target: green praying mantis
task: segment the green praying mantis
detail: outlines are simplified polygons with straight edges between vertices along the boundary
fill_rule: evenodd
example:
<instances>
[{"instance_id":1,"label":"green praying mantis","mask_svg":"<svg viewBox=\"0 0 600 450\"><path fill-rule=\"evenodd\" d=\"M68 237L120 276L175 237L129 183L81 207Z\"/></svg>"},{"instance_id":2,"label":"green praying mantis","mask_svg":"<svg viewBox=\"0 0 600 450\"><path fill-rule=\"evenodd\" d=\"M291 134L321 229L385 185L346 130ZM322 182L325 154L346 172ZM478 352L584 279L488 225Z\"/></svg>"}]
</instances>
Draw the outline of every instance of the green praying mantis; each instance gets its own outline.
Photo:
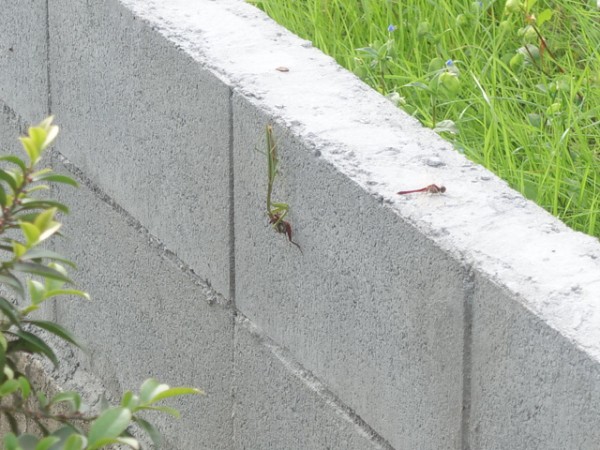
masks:
<instances>
[{"instance_id":1,"label":"green praying mantis","mask_svg":"<svg viewBox=\"0 0 600 450\"><path fill-rule=\"evenodd\" d=\"M285 218L289 211L289 205L285 203L277 202L272 201L273 184L278 173L278 161L276 144L273 135L273 127L269 123L266 127L267 154L268 168L268 176L267 197L266 202L268 219L274 230L287 236L289 242L296 246L302 252L300 247L292 238L292 229L291 225Z\"/></svg>"}]
</instances>

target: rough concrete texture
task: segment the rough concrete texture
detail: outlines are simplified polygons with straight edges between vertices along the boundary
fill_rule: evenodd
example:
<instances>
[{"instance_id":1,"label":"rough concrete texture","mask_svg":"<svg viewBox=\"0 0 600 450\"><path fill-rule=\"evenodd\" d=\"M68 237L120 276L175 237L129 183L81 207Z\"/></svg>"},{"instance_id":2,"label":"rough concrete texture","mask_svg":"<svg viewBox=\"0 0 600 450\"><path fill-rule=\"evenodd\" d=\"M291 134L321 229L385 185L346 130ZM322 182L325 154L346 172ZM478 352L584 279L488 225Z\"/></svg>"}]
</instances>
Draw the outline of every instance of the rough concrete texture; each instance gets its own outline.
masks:
<instances>
[{"instance_id":1,"label":"rough concrete texture","mask_svg":"<svg viewBox=\"0 0 600 450\"><path fill-rule=\"evenodd\" d=\"M55 318L77 336L84 337L90 352L88 356L77 354L81 367L100 378L113 396L130 389L137 389L144 379L152 376L173 386L181 385L199 387L208 392L206 397L185 397L172 403L183 413L180 420L162 416L156 418L165 436L168 449L225 449L231 446L231 412L230 377L232 371L233 311L221 301L217 301L213 290L199 281L191 272L182 271L175 261L131 218L100 199L101 193L84 185L78 189L62 188L55 192L57 198L72 206L72 214L64 219L64 234L69 237L55 242L54 249L78 262L78 269L73 275L79 285L90 293L92 301L88 302L77 299L57 302ZM67 378L75 376L79 367L66 365ZM58 160L55 165L57 171L68 173Z\"/></svg>"},{"instance_id":2,"label":"rough concrete texture","mask_svg":"<svg viewBox=\"0 0 600 450\"><path fill-rule=\"evenodd\" d=\"M21 117L30 122L40 122L47 114L48 109L47 30L47 0L2 1L0 16L0 98L14 110L18 111Z\"/></svg>"},{"instance_id":3,"label":"rough concrete texture","mask_svg":"<svg viewBox=\"0 0 600 450\"><path fill-rule=\"evenodd\" d=\"M526 308L516 305L511 294L479 274L475 278L472 311L473 319L471 359L471 402L470 445L470 449L527 450L534 449L557 450L567 449L596 450L600 442L600 370L599 363Z\"/></svg>"},{"instance_id":4,"label":"rough concrete texture","mask_svg":"<svg viewBox=\"0 0 600 450\"><path fill-rule=\"evenodd\" d=\"M235 342L235 390L234 425L235 449L303 449L388 450L392 448L380 438L354 413L335 403L335 397L310 374L290 360L287 352L267 337L246 318L239 317L236 321Z\"/></svg>"},{"instance_id":5,"label":"rough concrete texture","mask_svg":"<svg viewBox=\"0 0 600 450\"><path fill-rule=\"evenodd\" d=\"M273 199L290 203L289 219L302 252L267 225L266 209L267 171L266 156L254 150L252 142L266 149L264 128L269 118L256 112L256 107L240 96L234 96L234 146L236 253L236 307L286 348L360 416L393 445L403 448L459 448L461 435L464 273L461 267L378 200L344 178L331 165L307 150L302 142L288 135L278 126L274 129L280 162L280 175L277 179Z\"/></svg>"},{"instance_id":6,"label":"rough concrete texture","mask_svg":"<svg viewBox=\"0 0 600 450\"><path fill-rule=\"evenodd\" d=\"M26 155L18 138L22 134L24 133L26 126L25 121L20 116L15 113L13 109L0 100L0 148L3 153L11 154L23 157Z\"/></svg>"},{"instance_id":7,"label":"rough concrete texture","mask_svg":"<svg viewBox=\"0 0 600 450\"><path fill-rule=\"evenodd\" d=\"M85 171L89 177L173 251L214 286L221 294L228 295L230 290L229 240L230 234L229 185L229 88L172 44L153 32L150 25L139 19L116 1L50 0L51 69L53 112L62 128L60 151Z\"/></svg>"}]
</instances>

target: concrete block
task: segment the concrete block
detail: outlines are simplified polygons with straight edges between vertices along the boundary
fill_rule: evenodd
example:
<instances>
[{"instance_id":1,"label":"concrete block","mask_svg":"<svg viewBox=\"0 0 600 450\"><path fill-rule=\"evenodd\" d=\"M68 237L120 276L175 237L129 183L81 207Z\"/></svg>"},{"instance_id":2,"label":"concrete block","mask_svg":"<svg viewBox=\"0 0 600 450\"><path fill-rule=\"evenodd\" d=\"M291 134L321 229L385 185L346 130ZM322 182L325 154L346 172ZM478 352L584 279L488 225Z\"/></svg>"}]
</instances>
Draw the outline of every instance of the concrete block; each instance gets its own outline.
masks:
<instances>
[{"instance_id":1,"label":"concrete block","mask_svg":"<svg viewBox=\"0 0 600 450\"><path fill-rule=\"evenodd\" d=\"M81 168L101 188L222 294L230 294L230 247L229 131L230 127L229 88L194 60L152 29L151 25L137 17L115 0L92 2L80 0L50 0L51 65L53 110L62 129L59 150Z\"/></svg>"},{"instance_id":2,"label":"concrete block","mask_svg":"<svg viewBox=\"0 0 600 450\"><path fill-rule=\"evenodd\" d=\"M235 449L288 449L303 449L390 450L390 446L377 436L350 411L345 410L331 400L331 396L312 376L288 358L287 352L271 341L246 318L238 316L236 322L234 383L235 387L234 424Z\"/></svg>"},{"instance_id":3,"label":"concrete block","mask_svg":"<svg viewBox=\"0 0 600 450\"><path fill-rule=\"evenodd\" d=\"M98 192L84 185L77 189L59 188L53 194L71 207L71 214L64 218L64 238L54 242L55 250L75 261L79 268L72 275L80 287L88 291L93 299L89 302L77 299L58 301L55 312L56 319L85 341L90 351L89 355L76 354L78 364L66 364L67 378L76 377L78 366L100 378L113 396L128 389L137 389L143 380L151 376L171 385L197 386L208 392L206 397L187 397L173 402L182 412L181 420L161 416L156 419L165 435L167 448L188 449L228 449L231 444L231 411L230 376L232 369L233 311L221 300L215 302L215 292L189 272L184 271L135 221L98 198ZM57 159L56 171L68 173Z\"/></svg>"},{"instance_id":4,"label":"concrete block","mask_svg":"<svg viewBox=\"0 0 600 450\"><path fill-rule=\"evenodd\" d=\"M15 155L21 157L25 157L26 155L18 138L25 132L26 126L22 118L15 113L6 103L0 101L0 147L3 153Z\"/></svg>"},{"instance_id":5,"label":"concrete block","mask_svg":"<svg viewBox=\"0 0 600 450\"><path fill-rule=\"evenodd\" d=\"M0 98L16 111L28 122L40 122L48 113L48 105L47 32L47 0L20 0L2 2L2 11L0 15L0 66L2 73L0 77Z\"/></svg>"},{"instance_id":6,"label":"concrete block","mask_svg":"<svg viewBox=\"0 0 600 450\"><path fill-rule=\"evenodd\" d=\"M598 362L564 334L551 327L506 290L478 275L475 282L472 311L471 386L469 390L471 399L469 448L490 450L499 449L526 450L535 449L556 450L569 449L596 450L600 441L600 368Z\"/></svg>"},{"instance_id":7,"label":"concrete block","mask_svg":"<svg viewBox=\"0 0 600 450\"><path fill-rule=\"evenodd\" d=\"M459 448L461 435L464 274L462 267L380 201L349 180L302 141L276 125L274 130L280 162L280 173L275 182L273 200L290 204L289 220L302 252L268 226L266 213L267 167L266 156L254 150L254 145L265 149L265 125L271 120L242 96L234 95L234 149L236 264L236 305L239 310L291 353L306 369L311 371L345 403L394 446L413 449Z\"/></svg>"}]
</instances>

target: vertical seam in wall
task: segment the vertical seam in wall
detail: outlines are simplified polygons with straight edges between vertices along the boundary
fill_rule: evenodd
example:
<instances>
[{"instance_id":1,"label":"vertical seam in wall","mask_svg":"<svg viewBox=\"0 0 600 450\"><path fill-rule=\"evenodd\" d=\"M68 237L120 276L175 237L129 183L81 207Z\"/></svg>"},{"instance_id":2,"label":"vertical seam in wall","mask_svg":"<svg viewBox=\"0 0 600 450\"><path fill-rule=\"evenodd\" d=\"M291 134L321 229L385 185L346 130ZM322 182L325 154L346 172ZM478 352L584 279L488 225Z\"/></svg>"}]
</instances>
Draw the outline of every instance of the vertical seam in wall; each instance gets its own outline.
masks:
<instances>
[{"instance_id":1,"label":"vertical seam in wall","mask_svg":"<svg viewBox=\"0 0 600 450\"><path fill-rule=\"evenodd\" d=\"M472 359L472 311L474 291L474 274L472 268L468 267L464 282L464 302L463 306L464 310L463 351L463 365L462 370L463 374L462 393L461 442L461 446L462 450L470 450L470 424L471 402Z\"/></svg>"},{"instance_id":2,"label":"vertical seam in wall","mask_svg":"<svg viewBox=\"0 0 600 450\"><path fill-rule=\"evenodd\" d=\"M50 0L46 0L45 5L45 16L46 38L46 75L47 91L46 95L47 99L47 109L46 113L49 117L52 113L51 84L50 75L51 77L50 64L50 22L49 18ZM58 302L54 301L50 309L51 316L49 319L53 321L57 321L58 315L58 310L59 306ZM55 154L53 151L50 161L53 168L55 167Z\"/></svg>"},{"instance_id":3,"label":"vertical seam in wall","mask_svg":"<svg viewBox=\"0 0 600 450\"><path fill-rule=\"evenodd\" d=\"M46 6L46 44L46 56L47 96L47 114L50 115L52 114L51 78L50 61L50 29L49 12L50 6L49 4L50 0L46 0L45 4Z\"/></svg>"},{"instance_id":4,"label":"vertical seam in wall","mask_svg":"<svg viewBox=\"0 0 600 450\"><path fill-rule=\"evenodd\" d=\"M234 131L233 90L230 86L228 101L228 124L229 140L228 144L229 184L229 214L228 218L229 222L229 299L231 306L232 315L231 320L232 327L231 344L231 383L230 388L231 410L230 421L231 419L231 447L235 448L235 407L236 403L235 398L236 394L235 390L236 378L235 374L236 367L235 363L236 335L236 314L235 289L236 276L235 267L235 225L234 221L235 217L234 175Z\"/></svg>"},{"instance_id":5,"label":"vertical seam in wall","mask_svg":"<svg viewBox=\"0 0 600 450\"><path fill-rule=\"evenodd\" d=\"M235 310L235 229L234 222L235 216L234 185L234 147L233 112L233 103L232 99L233 91L230 87L229 90L228 107L229 113L228 122L229 143L228 141L229 150L228 160L229 168L229 213L228 217L229 223L229 295L231 303Z\"/></svg>"}]
</instances>

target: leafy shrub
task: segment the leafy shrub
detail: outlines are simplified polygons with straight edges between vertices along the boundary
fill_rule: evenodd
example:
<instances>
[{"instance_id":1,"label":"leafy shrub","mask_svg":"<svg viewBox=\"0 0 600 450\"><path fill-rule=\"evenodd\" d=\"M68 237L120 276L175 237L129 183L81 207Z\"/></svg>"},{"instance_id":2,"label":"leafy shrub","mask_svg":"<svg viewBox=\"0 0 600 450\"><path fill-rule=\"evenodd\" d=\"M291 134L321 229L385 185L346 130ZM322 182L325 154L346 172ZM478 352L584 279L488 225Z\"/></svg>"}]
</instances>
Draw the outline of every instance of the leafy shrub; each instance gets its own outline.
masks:
<instances>
[{"instance_id":1,"label":"leafy shrub","mask_svg":"<svg viewBox=\"0 0 600 450\"><path fill-rule=\"evenodd\" d=\"M36 354L49 359L55 366L60 362L44 337L48 333L79 347L78 342L70 332L55 322L34 319L29 316L46 300L65 295L78 296L88 299L87 293L73 288L65 266L74 267L73 263L59 254L44 248L43 244L58 233L61 225L56 216L58 212L69 213L66 205L48 198L36 198L34 194L49 188L48 182L77 186L76 182L67 176L55 173L49 168L37 169L43 153L58 135L58 128L50 117L27 131L29 135L19 138L27 155L27 161L12 155L0 156L0 183L0 249L6 257L0 259L0 283L14 292L17 298L15 303L0 295L0 421L4 417L10 425L12 432L3 437L5 450L94 450L113 444L121 444L134 449L140 449L140 443L128 430L133 423L145 430L155 445L159 446L160 437L153 425L138 415L144 410L156 410L178 417L178 410L156 404L160 401L175 396L202 393L198 389L183 387L172 388L153 379L144 380L137 395L130 391L124 394L119 406L105 406L97 415L84 412L80 394L76 392L61 392L51 398L34 389L30 380L19 368L19 361L23 354ZM39 435L24 434L19 431L19 422L25 418L33 421L39 430ZM59 411L61 407L68 412Z\"/></svg>"}]
</instances>

